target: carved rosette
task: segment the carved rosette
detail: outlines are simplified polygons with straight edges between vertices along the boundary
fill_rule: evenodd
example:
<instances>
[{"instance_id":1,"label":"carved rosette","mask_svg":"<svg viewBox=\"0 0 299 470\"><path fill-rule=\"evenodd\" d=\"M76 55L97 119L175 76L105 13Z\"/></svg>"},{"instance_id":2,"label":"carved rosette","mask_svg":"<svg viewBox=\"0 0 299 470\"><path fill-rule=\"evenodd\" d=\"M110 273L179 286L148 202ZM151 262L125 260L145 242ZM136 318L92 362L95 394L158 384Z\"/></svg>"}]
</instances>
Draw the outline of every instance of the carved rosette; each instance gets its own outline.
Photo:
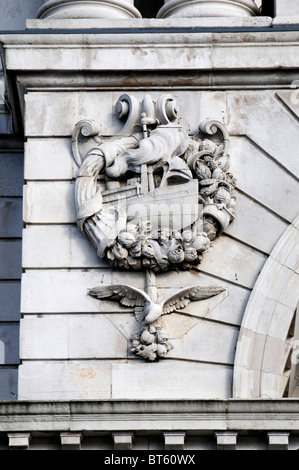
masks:
<instances>
[{"instance_id":1,"label":"carved rosette","mask_svg":"<svg viewBox=\"0 0 299 470\"><path fill-rule=\"evenodd\" d=\"M91 240L97 251L98 256L105 259L114 267L130 270L150 269L156 272L163 272L175 268L186 270L200 263L211 242L227 227L234 217L235 198L234 193L235 180L229 171L228 132L222 123L209 119L200 123L197 135L188 135L181 124L177 104L171 95L161 95L155 102L147 94L140 103L133 96L124 94L120 97L115 107L117 117L125 123L120 134L107 139L102 137L99 124L93 121L80 121L73 131L73 153L79 169L76 185L77 222L80 229Z\"/></svg>"}]
</instances>

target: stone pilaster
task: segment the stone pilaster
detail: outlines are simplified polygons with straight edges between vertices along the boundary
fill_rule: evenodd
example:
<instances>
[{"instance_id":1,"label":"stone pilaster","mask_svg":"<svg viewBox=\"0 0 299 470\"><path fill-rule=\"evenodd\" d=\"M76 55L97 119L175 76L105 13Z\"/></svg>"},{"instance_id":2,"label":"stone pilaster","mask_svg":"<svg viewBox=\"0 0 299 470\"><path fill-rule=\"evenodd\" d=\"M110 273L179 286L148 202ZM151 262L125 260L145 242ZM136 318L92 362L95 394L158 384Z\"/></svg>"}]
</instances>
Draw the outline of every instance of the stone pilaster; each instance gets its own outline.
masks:
<instances>
[{"instance_id":1,"label":"stone pilaster","mask_svg":"<svg viewBox=\"0 0 299 470\"><path fill-rule=\"evenodd\" d=\"M259 15L259 9L253 0L174 0L164 0L164 6L159 11L156 18L181 17L249 17Z\"/></svg>"},{"instance_id":2,"label":"stone pilaster","mask_svg":"<svg viewBox=\"0 0 299 470\"><path fill-rule=\"evenodd\" d=\"M134 6L134 0L53 0L46 0L37 13L37 18L42 19L91 19L106 18L110 19L121 18L140 18L141 16L138 10Z\"/></svg>"}]
</instances>

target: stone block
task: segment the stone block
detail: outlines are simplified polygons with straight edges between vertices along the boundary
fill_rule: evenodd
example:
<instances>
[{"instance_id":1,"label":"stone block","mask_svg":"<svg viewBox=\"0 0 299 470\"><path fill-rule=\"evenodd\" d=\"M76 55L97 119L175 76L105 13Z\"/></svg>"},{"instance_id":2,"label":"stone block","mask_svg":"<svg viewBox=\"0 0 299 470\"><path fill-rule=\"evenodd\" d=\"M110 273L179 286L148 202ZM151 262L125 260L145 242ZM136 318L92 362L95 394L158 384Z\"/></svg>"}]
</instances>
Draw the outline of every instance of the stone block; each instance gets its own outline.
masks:
<instances>
[{"instance_id":1,"label":"stone block","mask_svg":"<svg viewBox=\"0 0 299 470\"><path fill-rule=\"evenodd\" d=\"M5 368L0 368L0 381L1 385L0 392L0 401L11 401L17 399L18 389L18 369L15 367L9 367L5 366Z\"/></svg>"},{"instance_id":2,"label":"stone block","mask_svg":"<svg viewBox=\"0 0 299 470\"><path fill-rule=\"evenodd\" d=\"M169 358L209 362L223 364L234 364L235 348L239 332L239 328L207 321L202 319L191 325L189 331L184 328L186 321L183 315L174 314L165 316L160 320L162 324L169 336L170 341L174 347L168 354ZM170 322L174 323L175 332L182 336L177 339L173 339L173 330L169 324Z\"/></svg>"},{"instance_id":3,"label":"stone block","mask_svg":"<svg viewBox=\"0 0 299 470\"><path fill-rule=\"evenodd\" d=\"M60 433L61 443L61 449L64 450L81 450L82 433L77 433L71 432L73 433L63 432L65 433Z\"/></svg>"},{"instance_id":4,"label":"stone block","mask_svg":"<svg viewBox=\"0 0 299 470\"><path fill-rule=\"evenodd\" d=\"M22 199L14 198L0 198L0 238L9 238L11 237L16 238L22 236L22 230L23 226L22 219Z\"/></svg>"},{"instance_id":5,"label":"stone block","mask_svg":"<svg viewBox=\"0 0 299 470\"><path fill-rule=\"evenodd\" d=\"M30 433L25 433L22 432L18 433L8 433L9 443L10 450L11 449L15 449L28 450L29 448L30 440L31 436Z\"/></svg>"},{"instance_id":6,"label":"stone block","mask_svg":"<svg viewBox=\"0 0 299 470\"><path fill-rule=\"evenodd\" d=\"M21 30L25 29L26 19L29 18L35 18L36 13L38 9L42 4L44 0L32 0L29 2L24 2L24 0L2 0L1 5L2 14L0 20L0 26L1 30Z\"/></svg>"},{"instance_id":7,"label":"stone block","mask_svg":"<svg viewBox=\"0 0 299 470\"><path fill-rule=\"evenodd\" d=\"M299 14L299 6L297 1L295 0L275 0L275 12L276 16L287 16L291 14L295 16Z\"/></svg>"},{"instance_id":8,"label":"stone block","mask_svg":"<svg viewBox=\"0 0 299 470\"><path fill-rule=\"evenodd\" d=\"M0 279L10 280L15 279L20 279L22 274L21 263L21 254L22 244L20 240L15 240L11 241L7 240L0 240L0 257L1 261L0 266Z\"/></svg>"},{"instance_id":9,"label":"stone block","mask_svg":"<svg viewBox=\"0 0 299 470\"><path fill-rule=\"evenodd\" d=\"M25 153L24 174L25 180L67 180L73 178L76 167L73 159L70 138L50 138L38 138L28 139L25 143Z\"/></svg>"},{"instance_id":10,"label":"stone block","mask_svg":"<svg viewBox=\"0 0 299 470\"><path fill-rule=\"evenodd\" d=\"M112 399L137 399L141 396L145 399L157 400L162 399L183 399L181 400L205 398L211 399L231 396L231 387L232 368L213 364L195 363L191 363L172 360L164 360L155 364L154 368L149 363L142 363L142 368L139 361L125 364L116 362L112 364Z\"/></svg>"},{"instance_id":11,"label":"stone block","mask_svg":"<svg viewBox=\"0 0 299 470\"><path fill-rule=\"evenodd\" d=\"M127 358L128 343L126 338L116 329L105 315L78 315L53 315L40 317L27 316L21 320L21 350L20 355L22 359L48 360L53 359L89 359L94 358L98 359L109 358Z\"/></svg>"},{"instance_id":12,"label":"stone block","mask_svg":"<svg viewBox=\"0 0 299 470\"><path fill-rule=\"evenodd\" d=\"M251 198L249 196L236 191L237 202L235 210L235 218L231 224L226 228L225 233L265 253L270 254L275 245L288 226L287 222L284 221ZM242 186L242 180L238 181L238 185Z\"/></svg>"},{"instance_id":13,"label":"stone block","mask_svg":"<svg viewBox=\"0 0 299 470\"><path fill-rule=\"evenodd\" d=\"M42 226L28 226L23 232L23 268L95 268L100 268L108 265L98 257L95 249L92 244L82 233L77 226L64 225Z\"/></svg>"},{"instance_id":14,"label":"stone block","mask_svg":"<svg viewBox=\"0 0 299 470\"><path fill-rule=\"evenodd\" d=\"M67 182L29 182L24 188L24 221L27 223L76 223L76 216L74 192L74 184Z\"/></svg>"},{"instance_id":15,"label":"stone block","mask_svg":"<svg viewBox=\"0 0 299 470\"><path fill-rule=\"evenodd\" d=\"M291 321L294 315L294 309L280 303L276 303L275 309L274 309L272 321L269 328L268 333L271 337L280 339L284 341L287 337Z\"/></svg>"},{"instance_id":16,"label":"stone block","mask_svg":"<svg viewBox=\"0 0 299 470\"><path fill-rule=\"evenodd\" d=\"M20 297L21 285L20 281L2 281L0 284L0 306L1 304L0 313L0 321L18 321L20 318Z\"/></svg>"},{"instance_id":17,"label":"stone block","mask_svg":"<svg viewBox=\"0 0 299 470\"><path fill-rule=\"evenodd\" d=\"M278 375L283 373L284 363L285 354L284 353L286 345L285 346L285 341L275 338L268 336L265 343L265 348L263 354L263 372L267 373L271 373L278 376Z\"/></svg>"},{"instance_id":18,"label":"stone block","mask_svg":"<svg viewBox=\"0 0 299 470\"><path fill-rule=\"evenodd\" d=\"M71 312L76 313L101 313L124 311L123 307L116 306L114 302L101 302L88 294L88 289L101 284L111 284L112 280L112 272L108 269L91 272L87 272L75 271L71 272L59 271L34 271L23 274L22 281L23 287L21 301L21 310L23 314L30 313L67 313ZM134 286L138 287L143 287L144 283L136 275L131 278ZM117 281L121 283L122 273L120 273Z\"/></svg>"},{"instance_id":19,"label":"stone block","mask_svg":"<svg viewBox=\"0 0 299 470\"><path fill-rule=\"evenodd\" d=\"M225 432L216 432L217 446L217 450L236 450L237 439L238 433L236 432L231 432L227 431Z\"/></svg>"},{"instance_id":20,"label":"stone block","mask_svg":"<svg viewBox=\"0 0 299 470\"><path fill-rule=\"evenodd\" d=\"M241 243L224 236L221 236L216 240L208 251L200 265L200 270L206 273L215 275L229 281L234 282L246 287L252 288L262 267L266 261L266 257Z\"/></svg>"},{"instance_id":21,"label":"stone block","mask_svg":"<svg viewBox=\"0 0 299 470\"><path fill-rule=\"evenodd\" d=\"M289 444L289 433L287 432L268 432L268 449L271 450L288 450Z\"/></svg>"},{"instance_id":22,"label":"stone block","mask_svg":"<svg viewBox=\"0 0 299 470\"><path fill-rule=\"evenodd\" d=\"M0 196L8 197L15 196L22 196L23 192L23 182L24 160L24 156L21 154L0 154Z\"/></svg>"},{"instance_id":23,"label":"stone block","mask_svg":"<svg viewBox=\"0 0 299 470\"><path fill-rule=\"evenodd\" d=\"M47 29L51 30L56 29L102 29L114 29L120 26L124 28L138 28L149 29L157 27L161 27L162 23L164 28L172 28L177 27L177 18L163 18L161 23L161 19L151 18L117 19L106 19L102 18L96 19L59 19L27 19L26 26L27 29ZM271 26L273 18L269 17L259 17L222 17L180 18L180 26L192 28L199 27L262 27Z\"/></svg>"},{"instance_id":24,"label":"stone block","mask_svg":"<svg viewBox=\"0 0 299 470\"><path fill-rule=\"evenodd\" d=\"M90 361L86 362L70 361L66 362L60 361L24 361L19 368L19 377L18 400L74 400L107 400L111 398L111 364L105 361Z\"/></svg>"},{"instance_id":25,"label":"stone block","mask_svg":"<svg viewBox=\"0 0 299 470\"><path fill-rule=\"evenodd\" d=\"M113 437L114 447L115 450L131 450L132 448L133 437L133 433L124 433L116 432L118 433L113 433Z\"/></svg>"},{"instance_id":26,"label":"stone block","mask_svg":"<svg viewBox=\"0 0 299 470\"><path fill-rule=\"evenodd\" d=\"M164 437L164 446L165 450L184 450L185 437L186 433L182 432L165 432L163 433Z\"/></svg>"},{"instance_id":27,"label":"stone block","mask_svg":"<svg viewBox=\"0 0 299 470\"><path fill-rule=\"evenodd\" d=\"M231 135L245 135L249 137L256 149L266 156L270 155L272 160L276 161L287 169L291 173L298 177L299 173L298 164L296 157L296 150L299 144L299 139L297 131L297 124L293 117L293 113L289 111L287 106L283 105L273 92L266 92L262 91L253 91L227 92L227 105L230 110L230 118L227 124L228 130ZM261 175L265 180L265 186L269 175L271 174L271 184L273 184L272 178L272 174L264 167ZM251 159L250 173L254 172L258 175L258 168ZM280 185L288 184L290 176L286 174L280 181ZM259 125L263 121L263 126Z\"/></svg>"},{"instance_id":28,"label":"stone block","mask_svg":"<svg viewBox=\"0 0 299 470\"><path fill-rule=\"evenodd\" d=\"M2 347L2 358L0 355L0 364L10 365L19 364L19 324L0 324L0 340Z\"/></svg>"},{"instance_id":29,"label":"stone block","mask_svg":"<svg viewBox=\"0 0 299 470\"><path fill-rule=\"evenodd\" d=\"M26 95L26 127L25 131L27 136L37 137L50 137L54 136L59 137L71 136L74 128L77 122L84 118L93 119L101 125L103 135L110 135L119 132L124 124L116 118L112 112L113 107L117 101L119 96L123 93L115 94L115 103L113 101L114 95L110 92L95 92L93 93L72 91L74 92L40 92ZM51 100L51 107L47 106Z\"/></svg>"},{"instance_id":30,"label":"stone block","mask_svg":"<svg viewBox=\"0 0 299 470\"><path fill-rule=\"evenodd\" d=\"M269 208L270 210L292 223L297 214L297 209L294 196L298 191L298 183L290 174L286 172L270 158L261 149L244 137L231 138L230 155L231 153L231 162L230 169L236 178L238 186L244 192L263 205Z\"/></svg>"}]
</instances>

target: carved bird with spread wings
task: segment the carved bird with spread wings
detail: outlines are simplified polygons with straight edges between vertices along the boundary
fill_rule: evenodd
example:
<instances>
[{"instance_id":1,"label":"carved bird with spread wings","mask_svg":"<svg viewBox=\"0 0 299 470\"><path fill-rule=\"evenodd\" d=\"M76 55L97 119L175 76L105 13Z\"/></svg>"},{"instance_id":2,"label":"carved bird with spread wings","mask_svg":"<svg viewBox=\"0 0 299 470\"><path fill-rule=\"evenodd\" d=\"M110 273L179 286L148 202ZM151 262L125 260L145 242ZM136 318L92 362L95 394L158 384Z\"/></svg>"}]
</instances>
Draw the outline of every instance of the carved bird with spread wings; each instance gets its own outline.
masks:
<instances>
[{"instance_id":1,"label":"carved bird with spread wings","mask_svg":"<svg viewBox=\"0 0 299 470\"><path fill-rule=\"evenodd\" d=\"M179 289L166 295L158 302L152 301L149 295L140 289L132 287L128 285L110 285L108 286L102 286L89 289L89 294L99 299L106 299L116 301L127 307L135 307L135 316L137 321L142 324L150 324L159 319L162 315L171 313L181 309L188 305L192 301L200 301L217 295L226 290L225 288L217 286L191 286Z\"/></svg>"}]
</instances>

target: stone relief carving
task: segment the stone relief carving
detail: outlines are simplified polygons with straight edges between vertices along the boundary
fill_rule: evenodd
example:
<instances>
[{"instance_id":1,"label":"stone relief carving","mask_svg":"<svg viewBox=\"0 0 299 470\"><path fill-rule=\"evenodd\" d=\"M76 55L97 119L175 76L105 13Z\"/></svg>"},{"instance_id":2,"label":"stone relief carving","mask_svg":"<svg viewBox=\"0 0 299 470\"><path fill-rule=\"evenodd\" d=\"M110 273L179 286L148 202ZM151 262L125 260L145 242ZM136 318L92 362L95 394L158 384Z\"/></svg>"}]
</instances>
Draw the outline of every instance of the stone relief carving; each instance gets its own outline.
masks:
<instances>
[{"instance_id":1,"label":"stone relief carving","mask_svg":"<svg viewBox=\"0 0 299 470\"><path fill-rule=\"evenodd\" d=\"M202 287L198 286L190 286L179 289L164 296L158 301L157 292L155 282L155 274L150 271L146 271L146 285L148 293L136 288L126 285L115 285L95 287L89 290L90 294L99 299L110 299L116 301L128 307L134 307L136 320L142 325L142 329L132 336L132 352L150 361L165 357L168 352L173 348L172 344L169 342L167 333L164 331L158 321L161 316L166 314L170 314L184 308L192 301L199 301L219 294L225 290L223 287L213 286Z\"/></svg>"},{"instance_id":2,"label":"stone relief carving","mask_svg":"<svg viewBox=\"0 0 299 470\"><path fill-rule=\"evenodd\" d=\"M121 132L107 139L101 135L101 126L93 120L82 120L75 126L72 138L73 155L78 166L75 194L77 213L77 225L94 246L99 257L104 259L117 269L146 271L146 275L153 278L151 290L155 292L154 299L150 294L139 291L129 286L108 286L90 290L90 294L100 299L107 298L129 305L139 309L138 320L144 324L144 329L133 338L133 350L136 354L151 359L164 356L171 348L166 333L159 328L158 319L149 321L153 312L167 313L170 303L177 310L187 302L213 296L222 291L219 287L207 289L196 286L176 291L157 303L155 274L173 269L186 270L199 265L213 240L224 230L234 218L235 198L234 194L235 180L229 170L230 158L228 152L229 135L224 125L219 121L208 119L201 122L196 135L189 135L182 124L177 104L172 95L163 94L154 101L150 95L145 95L140 103L133 95L123 94L116 103L115 114L124 124Z\"/></svg>"}]
</instances>

